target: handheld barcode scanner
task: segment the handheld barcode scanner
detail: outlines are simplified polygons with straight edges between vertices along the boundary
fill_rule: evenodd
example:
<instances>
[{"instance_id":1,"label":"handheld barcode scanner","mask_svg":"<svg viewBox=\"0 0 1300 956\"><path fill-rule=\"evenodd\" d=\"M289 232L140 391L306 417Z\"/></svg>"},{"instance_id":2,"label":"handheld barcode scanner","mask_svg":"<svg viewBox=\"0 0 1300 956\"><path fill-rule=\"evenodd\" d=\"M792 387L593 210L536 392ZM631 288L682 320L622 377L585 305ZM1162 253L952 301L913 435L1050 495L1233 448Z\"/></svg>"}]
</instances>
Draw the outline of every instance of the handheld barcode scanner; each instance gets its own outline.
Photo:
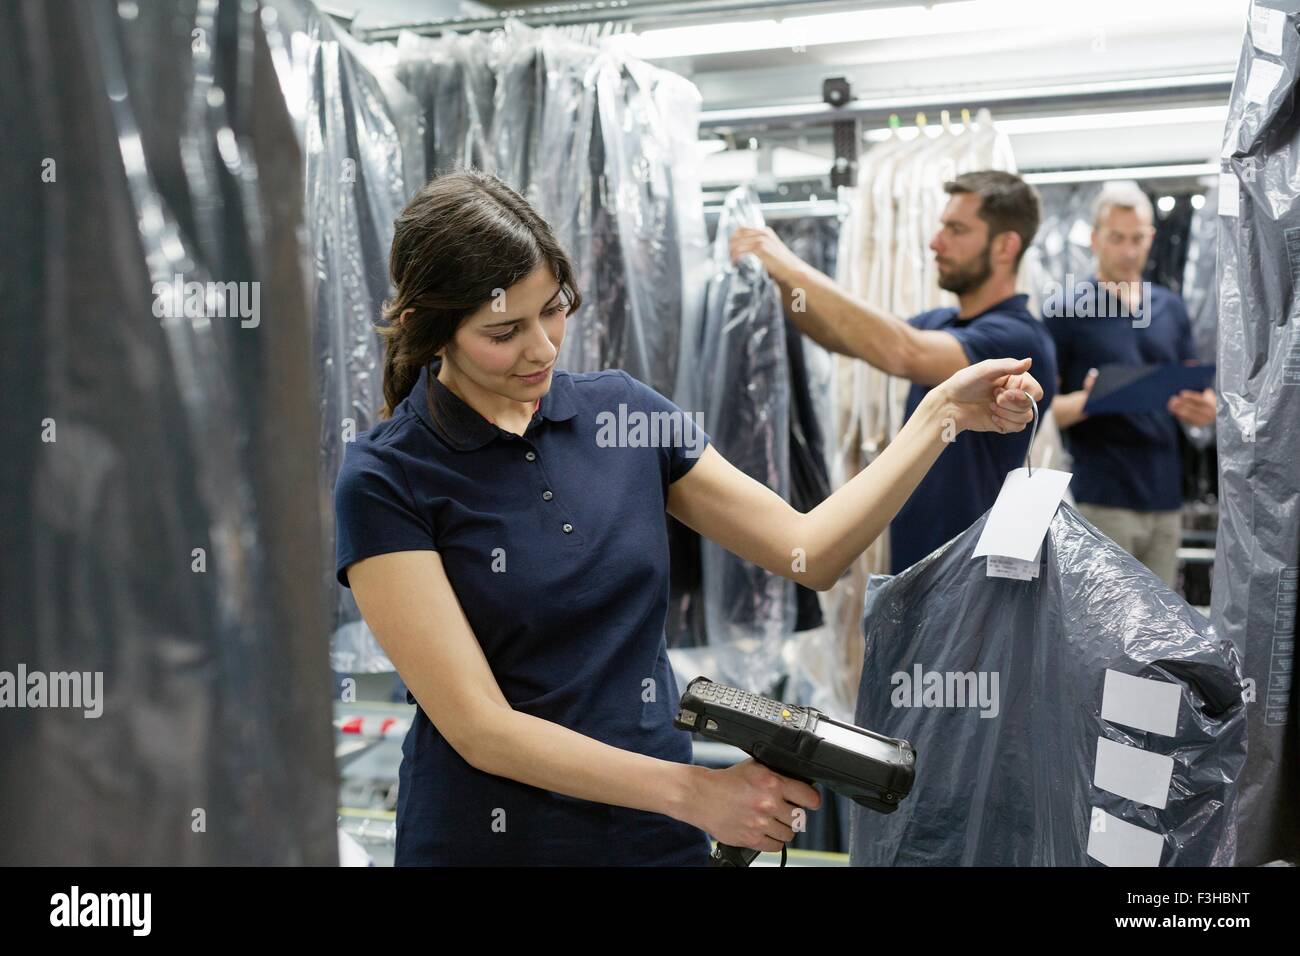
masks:
<instances>
[{"instance_id":1,"label":"handheld barcode scanner","mask_svg":"<svg viewBox=\"0 0 1300 956\"><path fill-rule=\"evenodd\" d=\"M914 780L916 753L907 741L889 738L858 727L837 722L815 709L790 705L699 677L691 681L682 697L674 725L679 729L696 732L707 738L738 747L775 772L810 784L817 783L882 814L893 812L910 791ZM712 856L713 866L748 866L761 851L718 844Z\"/></svg>"}]
</instances>

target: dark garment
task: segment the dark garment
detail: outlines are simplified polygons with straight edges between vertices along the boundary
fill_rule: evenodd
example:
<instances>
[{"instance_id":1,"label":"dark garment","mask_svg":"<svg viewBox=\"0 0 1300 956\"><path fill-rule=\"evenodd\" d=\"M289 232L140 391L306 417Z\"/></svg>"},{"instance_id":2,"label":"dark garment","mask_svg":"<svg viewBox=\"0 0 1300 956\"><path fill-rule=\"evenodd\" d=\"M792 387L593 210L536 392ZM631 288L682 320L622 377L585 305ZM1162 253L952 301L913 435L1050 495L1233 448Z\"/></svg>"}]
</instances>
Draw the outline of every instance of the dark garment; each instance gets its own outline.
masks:
<instances>
[{"instance_id":1,"label":"dark garment","mask_svg":"<svg viewBox=\"0 0 1300 956\"><path fill-rule=\"evenodd\" d=\"M692 761L690 736L671 727L679 691L667 655L664 629L668 592L668 546L665 511L669 484L690 470L708 437L683 418L685 440L670 448L635 444L634 413L681 413L673 403L620 370L576 374L558 371L522 438L487 422L426 370L391 417L350 446L336 490L339 581L347 585L347 565L371 555L404 550L435 550L504 696L515 710L573 729L612 746L679 763ZM448 743L419 708L403 746L397 813L396 864L682 864L705 860L709 846L704 832L666 816L568 797L473 768ZM621 442L610 448L607 416L628 423ZM430 379L442 427L434 424L425 396Z\"/></svg>"},{"instance_id":2,"label":"dark garment","mask_svg":"<svg viewBox=\"0 0 1300 956\"><path fill-rule=\"evenodd\" d=\"M1180 425L1168 411L1092 416L1063 431L1063 442L1073 458L1071 489L1077 502L1142 511L1174 511L1182 506L1182 462L1179 444ZM1180 297L1162 286L1152 285L1150 324L1140 308L1129 312L1092 279L1073 289L1074 309L1066 310L1050 299L1045 305L1047 327L1055 341L1063 393L1080 390L1089 370L1111 364L1140 365L1179 363L1196 358L1187 312Z\"/></svg>"},{"instance_id":3,"label":"dark garment","mask_svg":"<svg viewBox=\"0 0 1300 956\"><path fill-rule=\"evenodd\" d=\"M787 314L785 318L786 342L790 380L789 450L790 462L790 503L798 512L807 513L816 507L830 495L830 484L822 435L810 391L808 373L804 357L802 335ZM795 632L803 631L822 626L824 620L817 591L797 584Z\"/></svg>"},{"instance_id":4,"label":"dark garment","mask_svg":"<svg viewBox=\"0 0 1300 956\"><path fill-rule=\"evenodd\" d=\"M972 559L987 519L981 518L946 549L891 579L873 578L863 605L864 662L853 722L883 735L909 740L919 749L916 783L894 813L881 814L853 804L850 861L855 866L1079 866L1123 863L1151 866L1231 866L1236 845L1235 805L1247 748L1247 709L1237 655L1206 619L1121 548L1062 502L1043 539L1039 577L1029 581L990 578L985 559ZM1102 760L1118 754L1120 760L1168 761L1167 790L1119 793ZM1134 692L1130 684L1178 695L1161 721L1114 706L1115 697Z\"/></svg>"},{"instance_id":5,"label":"dark garment","mask_svg":"<svg viewBox=\"0 0 1300 956\"><path fill-rule=\"evenodd\" d=\"M893 573L899 573L967 528L993 505L1008 472L1023 465L1033 429L1028 428L1015 435L970 432L959 435L938 459L891 523L890 545ZM1041 385L1045 394L1039 405L1039 415L1046 415L1055 392L1057 370L1055 352L1048 330L1027 311L1027 296L1018 294L969 319L958 319L958 309L950 307L925 312L909 320L915 328L945 331L957 338L971 363L997 358L1032 358L1030 373ZM905 407L909 419L931 388L913 384Z\"/></svg>"},{"instance_id":6,"label":"dark garment","mask_svg":"<svg viewBox=\"0 0 1300 956\"><path fill-rule=\"evenodd\" d=\"M1255 3L1255 14L1279 18L1280 57L1256 49L1249 34L1244 39L1226 125L1228 132L1220 190L1228 192L1219 218L1218 297L1219 301L1217 387L1220 395L1217 422L1220 473L1219 520L1212 590L1212 621L1219 638L1231 640L1244 657L1244 675L1255 691L1248 709L1248 760L1241 784L1238 866L1256 866L1280 859L1300 863L1300 697L1294 675L1298 591L1300 587L1300 459L1296 448L1300 427L1300 188L1300 126L1297 122L1295 91L1300 79L1300 11L1277 12L1278 2ZM1284 70L1266 93L1247 80L1280 63Z\"/></svg>"},{"instance_id":7,"label":"dark garment","mask_svg":"<svg viewBox=\"0 0 1300 956\"><path fill-rule=\"evenodd\" d=\"M270 11L241 3L81 5L19 0L0 4L0 119L5 130L0 169L7 204L0 243L4 312L0 328L0 379L6 384L0 477L0 606L0 865L6 867L320 867L337 865L339 842L329 678L321 644L329 629L328 568L320 575L321 426L312 358L312 295L299 264L312 261L304 207L304 160L292 117L302 99L287 95ZM335 42L329 21L312 10L303 14L318 27L294 52ZM288 4L276 4L280 24L299 20ZM331 105L346 113L345 94L336 89ZM198 54L186 42L192 33L204 38ZM202 806L202 836L189 829Z\"/></svg>"},{"instance_id":8,"label":"dark garment","mask_svg":"<svg viewBox=\"0 0 1300 956\"><path fill-rule=\"evenodd\" d=\"M771 489L785 501L790 501L790 374L781 293L756 258L747 255L732 265L726 243L733 228L758 222L757 200L746 186L729 193L714 245L715 274L707 289L697 368L702 372L697 390L705 426L721 455L737 469ZM702 542L703 587L709 644L729 646L728 659L719 661L716 678L759 691L768 691L777 675L780 640L792 631L796 621L795 586L791 581L730 553L713 541ZM740 641L753 638L762 642L756 650L738 650Z\"/></svg>"}]
</instances>

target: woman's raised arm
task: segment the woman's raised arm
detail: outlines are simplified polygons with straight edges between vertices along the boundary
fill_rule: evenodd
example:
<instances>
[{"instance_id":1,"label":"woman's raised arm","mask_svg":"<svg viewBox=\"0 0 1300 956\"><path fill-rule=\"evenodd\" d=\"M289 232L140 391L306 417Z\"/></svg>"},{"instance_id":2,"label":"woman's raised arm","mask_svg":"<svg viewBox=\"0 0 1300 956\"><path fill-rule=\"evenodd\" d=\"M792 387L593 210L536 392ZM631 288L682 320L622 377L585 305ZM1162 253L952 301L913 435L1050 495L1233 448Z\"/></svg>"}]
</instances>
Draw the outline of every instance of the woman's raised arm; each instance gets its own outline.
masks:
<instances>
[{"instance_id":1,"label":"woman's raised arm","mask_svg":"<svg viewBox=\"0 0 1300 956\"><path fill-rule=\"evenodd\" d=\"M1031 360L987 360L964 368L930 391L892 442L869 466L807 514L798 512L769 488L735 468L710 445L690 471L669 486L668 511L681 522L739 556L771 572L817 590L828 590L892 520L949 442L962 430L1019 432L1032 420L1033 412L1025 393L1039 401L1043 390L1028 372Z\"/></svg>"}]
</instances>

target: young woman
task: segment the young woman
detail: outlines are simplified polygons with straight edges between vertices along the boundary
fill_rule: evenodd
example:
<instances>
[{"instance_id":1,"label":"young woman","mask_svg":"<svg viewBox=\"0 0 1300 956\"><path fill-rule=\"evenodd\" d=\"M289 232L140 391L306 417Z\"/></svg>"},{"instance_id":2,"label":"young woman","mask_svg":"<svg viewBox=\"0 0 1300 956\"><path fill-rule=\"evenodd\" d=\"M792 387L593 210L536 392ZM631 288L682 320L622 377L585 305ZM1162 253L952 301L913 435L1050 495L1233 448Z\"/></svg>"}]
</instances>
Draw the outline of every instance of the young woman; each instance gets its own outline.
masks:
<instances>
[{"instance_id":1,"label":"young woman","mask_svg":"<svg viewBox=\"0 0 1300 956\"><path fill-rule=\"evenodd\" d=\"M679 696L664 639L669 568L665 511L750 562L825 591L886 526L945 447L961 430L1017 432L1032 419L1027 394L1042 398L1027 359L987 361L967 367L934 389L874 464L806 515L729 464L671 401L619 370L574 374L555 368L569 313L581 303L572 268L550 229L523 198L494 176L461 170L432 180L412 199L397 220L389 267L397 297L386 307L385 419L349 446L335 490L338 575L419 705L403 747L397 814L396 864L705 864L711 836L737 846L777 851L792 838L796 811L818 808L817 791L748 760L721 771L692 766L690 736L670 726ZM674 441L610 440L610 415L670 423Z\"/></svg>"}]
</instances>

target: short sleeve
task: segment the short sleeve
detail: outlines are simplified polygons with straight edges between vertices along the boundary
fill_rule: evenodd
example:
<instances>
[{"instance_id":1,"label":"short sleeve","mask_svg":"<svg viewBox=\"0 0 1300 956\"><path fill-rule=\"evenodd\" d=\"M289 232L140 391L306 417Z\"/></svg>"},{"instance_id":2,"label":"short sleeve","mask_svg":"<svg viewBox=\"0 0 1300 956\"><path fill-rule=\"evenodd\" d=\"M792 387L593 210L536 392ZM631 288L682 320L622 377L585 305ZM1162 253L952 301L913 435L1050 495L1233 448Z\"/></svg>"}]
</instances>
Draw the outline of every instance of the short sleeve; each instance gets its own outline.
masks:
<instances>
[{"instance_id":1,"label":"short sleeve","mask_svg":"<svg viewBox=\"0 0 1300 956\"><path fill-rule=\"evenodd\" d=\"M1031 332L1025 327L1025 320L995 314L978 319L964 326L942 329L959 340L971 364L990 359L1012 358L1017 359L1025 357L1036 351L1029 340Z\"/></svg>"},{"instance_id":2,"label":"short sleeve","mask_svg":"<svg viewBox=\"0 0 1300 956\"><path fill-rule=\"evenodd\" d=\"M378 446L349 445L334 490L336 545L336 575L341 585L350 587L347 575L347 567L357 561L380 554L416 550L436 550L434 536L429 525L416 509L401 464Z\"/></svg>"},{"instance_id":3,"label":"short sleeve","mask_svg":"<svg viewBox=\"0 0 1300 956\"><path fill-rule=\"evenodd\" d=\"M617 370L627 381L630 392L629 406L649 412L651 426L658 434L671 436L671 440L660 444L659 450L664 460L669 485L689 472L712 440L703 428L703 412L689 413L652 388L629 375L626 371Z\"/></svg>"}]
</instances>

